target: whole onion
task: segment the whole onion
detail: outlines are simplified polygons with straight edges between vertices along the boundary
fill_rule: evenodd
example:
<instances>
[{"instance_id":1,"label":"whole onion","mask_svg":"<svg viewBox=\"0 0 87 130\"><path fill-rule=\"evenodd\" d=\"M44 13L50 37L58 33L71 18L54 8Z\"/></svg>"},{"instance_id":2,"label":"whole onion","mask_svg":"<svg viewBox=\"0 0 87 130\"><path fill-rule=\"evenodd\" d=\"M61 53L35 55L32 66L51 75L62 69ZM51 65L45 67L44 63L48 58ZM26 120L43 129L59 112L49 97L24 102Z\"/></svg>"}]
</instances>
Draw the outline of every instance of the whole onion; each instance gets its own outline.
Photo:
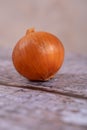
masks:
<instances>
[{"instance_id":1,"label":"whole onion","mask_svg":"<svg viewBox=\"0 0 87 130\"><path fill-rule=\"evenodd\" d=\"M34 80L43 81L47 80L53 77L55 73L59 70L63 62L64 58L64 48L61 42L57 37L50 33L46 32L35 32L34 28L27 30L26 35L19 40L16 45L13 51L12 57L13 61L13 63L17 71L22 75L30 80Z\"/></svg>"}]
</instances>

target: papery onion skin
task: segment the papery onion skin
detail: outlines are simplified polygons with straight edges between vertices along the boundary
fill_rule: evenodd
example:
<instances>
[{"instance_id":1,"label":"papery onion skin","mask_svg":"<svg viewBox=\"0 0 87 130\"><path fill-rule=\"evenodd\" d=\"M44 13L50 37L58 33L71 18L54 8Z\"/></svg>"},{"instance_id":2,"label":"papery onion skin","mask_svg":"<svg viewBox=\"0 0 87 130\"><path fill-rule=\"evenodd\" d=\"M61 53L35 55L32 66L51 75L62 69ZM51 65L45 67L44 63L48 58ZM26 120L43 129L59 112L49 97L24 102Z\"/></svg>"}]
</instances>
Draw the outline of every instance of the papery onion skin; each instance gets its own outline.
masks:
<instances>
[{"instance_id":1,"label":"papery onion skin","mask_svg":"<svg viewBox=\"0 0 87 130\"><path fill-rule=\"evenodd\" d=\"M19 40L16 45L13 51L12 56L13 63L17 71L22 75L30 80L40 81L44 81L49 79L54 76L54 75L60 68L63 62L64 58L64 49L63 45L59 39L55 36L50 33L44 32L35 32L34 29L29 29L28 31L27 29L26 35Z\"/></svg>"}]
</instances>

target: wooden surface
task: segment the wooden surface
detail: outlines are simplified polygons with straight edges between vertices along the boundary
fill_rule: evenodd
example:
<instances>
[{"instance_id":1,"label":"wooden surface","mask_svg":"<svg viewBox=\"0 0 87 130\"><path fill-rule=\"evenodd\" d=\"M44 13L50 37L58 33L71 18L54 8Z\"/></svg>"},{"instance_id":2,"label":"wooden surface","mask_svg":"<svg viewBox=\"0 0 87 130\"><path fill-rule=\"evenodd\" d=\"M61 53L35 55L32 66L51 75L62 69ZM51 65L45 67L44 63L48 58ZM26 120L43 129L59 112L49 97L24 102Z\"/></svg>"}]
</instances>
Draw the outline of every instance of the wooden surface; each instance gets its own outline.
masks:
<instances>
[{"instance_id":1,"label":"wooden surface","mask_svg":"<svg viewBox=\"0 0 87 130\"><path fill-rule=\"evenodd\" d=\"M87 57L85 56L78 55L74 54L70 54L66 55L64 63L61 69L52 80L45 82L31 82L26 79L18 74L15 70L12 63L11 58L11 52L10 50L0 49L0 130L11 130L9 129L16 130L87 130Z\"/></svg>"}]
</instances>

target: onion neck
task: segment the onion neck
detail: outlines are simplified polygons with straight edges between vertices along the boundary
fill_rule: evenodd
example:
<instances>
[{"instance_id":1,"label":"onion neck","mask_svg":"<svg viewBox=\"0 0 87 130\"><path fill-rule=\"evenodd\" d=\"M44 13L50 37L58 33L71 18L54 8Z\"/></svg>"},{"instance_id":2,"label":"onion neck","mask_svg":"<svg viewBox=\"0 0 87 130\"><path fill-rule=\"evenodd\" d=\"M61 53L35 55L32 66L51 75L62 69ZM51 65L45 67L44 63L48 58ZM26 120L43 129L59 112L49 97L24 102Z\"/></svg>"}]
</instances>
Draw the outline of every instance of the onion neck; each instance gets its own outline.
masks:
<instances>
[{"instance_id":1,"label":"onion neck","mask_svg":"<svg viewBox=\"0 0 87 130\"><path fill-rule=\"evenodd\" d=\"M35 29L33 28L31 28L26 31L26 35L30 34L31 33L35 32Z\"/></svg>"}]
</instances>

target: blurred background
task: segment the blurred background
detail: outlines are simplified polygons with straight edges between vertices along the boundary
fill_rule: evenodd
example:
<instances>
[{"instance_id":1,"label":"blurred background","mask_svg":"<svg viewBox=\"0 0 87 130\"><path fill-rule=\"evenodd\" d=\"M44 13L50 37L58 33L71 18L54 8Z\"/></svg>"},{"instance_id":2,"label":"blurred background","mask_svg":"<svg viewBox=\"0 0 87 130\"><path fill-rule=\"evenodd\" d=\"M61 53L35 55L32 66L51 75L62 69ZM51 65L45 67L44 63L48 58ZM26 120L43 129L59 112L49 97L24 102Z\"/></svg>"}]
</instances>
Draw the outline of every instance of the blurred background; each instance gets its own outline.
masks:
<instances>
[{"instance_id":1,"label":"blurred background","mask_svg":"<svg viewBox=\"0 0 87 130\"><path fill-rule=\"evenodd\" d=\"M84 54L87 54L87 0L0 0L0 47L4 47L5 46L11 48L13 48L16 43L25 33L28 28L35 27L36 30L39 31L45 31L50 32L59 37L59 38L62 42L64 45L66 53L67 52L72 52Z\"/></svg>"}]
</instances>

